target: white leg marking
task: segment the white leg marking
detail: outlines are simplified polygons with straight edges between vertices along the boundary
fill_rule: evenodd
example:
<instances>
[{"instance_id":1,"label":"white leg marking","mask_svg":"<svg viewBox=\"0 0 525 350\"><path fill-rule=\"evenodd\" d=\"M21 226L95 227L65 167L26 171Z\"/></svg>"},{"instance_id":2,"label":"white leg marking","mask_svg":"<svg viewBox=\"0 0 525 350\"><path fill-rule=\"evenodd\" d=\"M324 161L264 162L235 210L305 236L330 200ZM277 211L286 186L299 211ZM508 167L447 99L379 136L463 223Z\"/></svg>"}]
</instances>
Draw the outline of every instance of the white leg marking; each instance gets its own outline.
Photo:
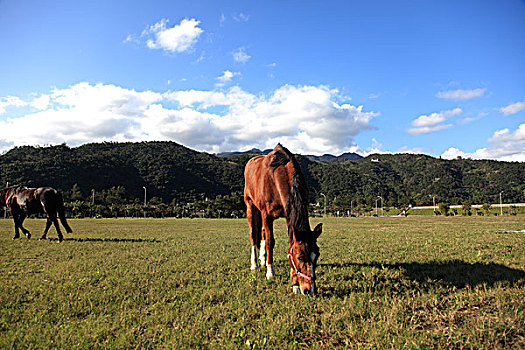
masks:
<instances>
[{"instance_id":1,"label":"white leg marking","mask_svg":"<svg viewBox=\"0 0 525 350\"><path fill-rule=\"evenodd\" d=\"M266 258L267 254L266 251L265 240L261 240L260 247L259 258L261 267L262 266L266 266Z\"/></svg>"},{"instance_id":2,"label":"white leg marking","mask_svg":"<svg viewBox=\"0 0 525 350\"><path fill-rule=\"evenodd\" d=\"M296 285L294 285L293 288L293 292L294 294L298 294L300 290L300 287Z\"/></svg>"},{"instance_id":3,"label":"white leg marking","mask_svg":"<svg viewBox=\"0 0 525 350\"><path fill-rule=\"evenodd\" d=\"M252 246L251 255L251 270L254 270L258 268L257 260L256 255L257 257L256 246L254 245Z\"/></svg>"},{"instance_id":4,"label":"white leg marking","mask_svg":"<svg viewBox=\"0 0 525 350\"><path fill-rule=\"evenodd\" d=\"M268 279L272 279L275 275L275 273L274 269L273 264L269 264L271 265L267 265L267 269L266 278Z\"/></svg>"}]
</instances>

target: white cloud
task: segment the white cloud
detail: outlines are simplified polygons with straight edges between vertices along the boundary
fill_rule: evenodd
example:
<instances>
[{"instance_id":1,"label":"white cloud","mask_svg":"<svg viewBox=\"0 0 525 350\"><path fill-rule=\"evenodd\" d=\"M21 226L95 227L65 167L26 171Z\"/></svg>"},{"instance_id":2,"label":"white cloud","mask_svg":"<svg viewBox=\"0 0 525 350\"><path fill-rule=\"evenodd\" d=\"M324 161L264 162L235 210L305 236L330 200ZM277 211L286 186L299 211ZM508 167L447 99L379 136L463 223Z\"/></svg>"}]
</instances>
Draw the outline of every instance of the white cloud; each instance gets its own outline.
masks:
<instances>
[{"instance_id":1,"label":"white cloud","mask_svg":"<svg viewBox=\"0 0 525 350\"><path fill-rule=\"evenodd\" d=\"M438 131L444 129L450 128L454 126L454 124L439 124L454 116L462 113L462 108L455 108L455 109L446 111L442 111L438 113L433 113L429 115L421 115L410 123L416 128L411 128L406 131L413 135L425 134Z\"/></svg>"},{"instance_id":2,"label":"white cloud","mask_svg":"<svg viewBox=\"0 0 525 350\"><path fill-rule=\"evenodd\" d=\"M411 148L407 146L403 146L396 150L396 153L400 153L419 154L431 153L434 151L433 150L421 147L415 147Z\"/></svg>"},{"instance_id":3,"label":"white cloud","mask_svg":"<svg viewBox=\"0 0 525 350\"><path fill-rule=\"evenodd\" d=\"M2 114L6 112L6 108L9 107L22 107L27 105L27 103L22 100L18 97L14 96L6 96L8 97L4 97L0 98L0 114Z\"/></svg>"},{"instance_id":4,"label":"white cloud","mask_svg":"<svg viewBox=\"0 0 525 350\"><path fill-rule=\"evenodd\" d=\"M241 47L232 53L232 54L235 61L239 63L246 63L251 57L246 53L246 49L243 47Z\"/></svg>"},{"instance_id":5,"label":"white cloud","mask_svg":"<svg viewBox=\"0 0 525 350\"><path fill-rule=\"evenodd\" d=\"M519 112L520 111L525 109L525 101L521 102L519 102L512 104L508 105L508 106L500 108L500 112L501 112L505 115L511 115Z\"/></svg>"},{"instance_id":6,"label":"white cloud","mask_svg":"<svg viewBox=\"0 0 525 350\"><path fill-rule=\"evenodd\" d=\"M217 85L219 86L223 86L224 85L228 82L232 80L234 77L239 76L242 74L238 72L232 72L228 70L227 70L222 73L224 74L216 78L219 82Z\"/></svg>"},{"instance_id":7,"label":"white cloud","mask_svg":"<svg viewBox=\"0 0 525 350\"><path fill-rule=\"evenodd\" d=\"M283 86L267 96L249 93L236 86L223 92L195 90L157 92L132 90L109 84L91 84L83 82L64 89L56 89L35 99L43 110L0 122L0 152L14 146L66 143L74 147L86 142L172 140L201 151L215 152L257 147L262 149L272 147L280 141L296 152L314 154L332 153L339 154L355 146L354 137L363 130L370 129L370 119L379 114L363 111L363 107L339 102L340 96L338 91L324 86ZM49 96L45 102L43 96Z\"/></svg>"},{"instance_id":8,"label":"white cloud","mask_svg":"<svg viewBox=\"0 0 525 350\"><path fill-rule=\"evenodd\" d=\"M188 107L192 106L197 109L201 108L204 109L208 108L212 106L220 106L227 105L226 96L223 92L207 91L195 90L191 90L186 90L180 91L170 92L163 94L164 98L167 100L176 101L180 107Z\"/></svg>"},{"instance_id":9,"label":"white cloud","mask_svg":"<svg viewBox=\"0 0 525 350\"><path fill-rule=\"evenodd\" d=\"M453 159L459 157L477 159L491 159L503 161L514 161L525 162L525 124L521 124L513 133L508 128L496 131L492 137L488 139L488 146L484 148L481 148L471 153L465 152L453 147L450 148L442 154L442 157L446 159Z\"/></svg>"},{"instance_id":10,"label":"white cloud","mask_svg":"<svg viewBox=\"0 0 525 350\"><path fill-rule=\"evenodd\" d=\"M40 110L44 110L47 109L48 106L50 101L50 96L45 94L42 94L40 97L33 99L33 101L29 104L33 107Z\"/></svg>"},{"instance_id":11,"label":"white cloud","mask_svg":"<svg viewBox=\"0 0 525 350\"><path fill-rule=\"evenodd\" d=\"M239 13L239 14L233 16L234 20L238 22L248 22L250 18L250 16L243 13Z\"/></svg>"},{"instance_id":12,"label":"white cloud","mask_svg":"<svg viewBox=\"0 0 525 350\"><path fill-rule=\"evenodd\" d=\"M436 94L436 97L445 99L458 100L466 100L474 98L483 96L487 89L488 88L477 88L479 89L467 90L459 89L455 90L441 91Z\"/></svg>"},{"instance_id":13,"label":"white cloud","mask_svg":"<svg viewBox=\"0 0 525 350\"><path fill-rule=\"evenodd\" d=\"M439 125L427 127L410 128L407 131L409 134L414 135L426 134L446 129L451 128L455 126L454 124L442 124L444 125Z\"/></svg>"},{"instance_id":14,"label":"white cloud","mask_svg":"<svg viewBox=\"0 0 525 350\"><path fill-rule=\"evenodd\" d=\"M412 125L416 127L426 127L435 125L442 122L455 115L461 114L462 112L461 108L455 108L454 110L442 111L438 113L433 113L428 116L423 114L413 121L412 120Z\"/></svg>"},{"instance_id":15,"label":"white cloud","mask_svg":"<svg viewBox=\"0 0 525 350\"><path fill-rule=\"evenodd\" d=\"M145 42L150 49L162 49L166 51L179 53L191 50L204 30L198 27L201 22L194 19L184 19L177 25L171 28L167 27L169 20L163 18L162 20L148 27L142 34L143 37L152 37Z\"/></svg>"}]
</instances>

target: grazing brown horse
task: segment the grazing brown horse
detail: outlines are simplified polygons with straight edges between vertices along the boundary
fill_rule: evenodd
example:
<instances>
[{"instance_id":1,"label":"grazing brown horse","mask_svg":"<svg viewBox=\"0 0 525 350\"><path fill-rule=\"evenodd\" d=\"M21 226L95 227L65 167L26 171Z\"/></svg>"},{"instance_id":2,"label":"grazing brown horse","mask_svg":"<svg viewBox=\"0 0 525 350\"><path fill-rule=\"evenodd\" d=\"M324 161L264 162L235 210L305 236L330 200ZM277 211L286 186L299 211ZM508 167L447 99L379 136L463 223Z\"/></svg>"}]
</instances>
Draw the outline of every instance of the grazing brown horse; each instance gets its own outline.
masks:
<instances>
[{"instance_id":1,"label":"grazing brown horse","mask_svg":"<svg viewBox=\"0 0 525 350\"><path fill-rule=\"evenodd\" d=\"M4 189L0 189L0 208L6 206L13 218L15 226L15 235L13 239L20 238L19 229L30 239L31 234L22 224L26 217L31 214L45 213L47 217L46 227L41 239L46 239L49 228L54 224L60 242L64 239L58 223L57 214L62 224L68 233L73 232L68 224L65 217L63 199L61 193L50 187L29 188L21 186L14 186Z\"/></svg>"},{"instance_id":2,"label":"grazing brown horse","mask_svg":"<svg viewBox=\"0 0 525 350\"><path fill-rule=\"evenodd\" d=\"M303 294L315 294L315 268L319 253L317 239L322 231L322 224L318 224L312 232L308 217L308 189L306 181L299 164L293 155L279 143L268 155L255 157L249 160L245 168L244 174L245 178L244 199L247 207L247 216L252 247L251 254L251 270L258 268L257 259L257 248L260 244L260 264L267 267L266 277L269 279L275 276L273 261L273 250L275 243L273 232L273 221L280 217L286 217L289 239L288 259L291 267L291 277L294 294L299 291Z\"/></svg>"}]
</instances>

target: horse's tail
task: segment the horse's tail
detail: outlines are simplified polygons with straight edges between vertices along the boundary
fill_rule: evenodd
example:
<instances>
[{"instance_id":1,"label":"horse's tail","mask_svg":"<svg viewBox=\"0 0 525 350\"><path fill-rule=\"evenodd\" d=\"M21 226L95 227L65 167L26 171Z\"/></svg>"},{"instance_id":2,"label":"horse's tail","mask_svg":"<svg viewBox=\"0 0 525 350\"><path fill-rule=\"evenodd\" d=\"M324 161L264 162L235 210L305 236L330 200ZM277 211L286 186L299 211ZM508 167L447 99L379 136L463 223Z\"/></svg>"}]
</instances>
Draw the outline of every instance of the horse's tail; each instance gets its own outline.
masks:
<instances>
[{"instance_id":1,"label":"horse's tail","mask_svg":"<svg viewBox=\"0 0 525 350\"><path fill-rule=\"evenodd\" d=\"M57 211L59 218L67 233L71 233L73 232L71 228L67 222L65 215L64 203L63 198L60 192L57 191Z\"/></svg>"}]
</instances>

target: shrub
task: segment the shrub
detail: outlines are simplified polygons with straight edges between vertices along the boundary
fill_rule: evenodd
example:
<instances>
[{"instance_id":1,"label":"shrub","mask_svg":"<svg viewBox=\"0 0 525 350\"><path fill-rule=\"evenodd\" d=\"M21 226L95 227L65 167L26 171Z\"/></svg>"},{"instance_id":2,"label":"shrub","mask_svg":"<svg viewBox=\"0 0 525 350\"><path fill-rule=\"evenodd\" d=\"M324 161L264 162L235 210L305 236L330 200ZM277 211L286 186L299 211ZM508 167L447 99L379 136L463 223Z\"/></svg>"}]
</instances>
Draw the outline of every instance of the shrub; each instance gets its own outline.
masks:
<instances>
[{"instance_id":1,"label":"shrub","mask_svg":"<svg viewBox=\"0 0 525 350\"><path fill-rule=\"evenodd\" d=\"M449 215L450 205L449 203L441 202L443 203L439 203L438 205L442 214L446 216L448 216Z\"/></svg>"}]
</instances>

